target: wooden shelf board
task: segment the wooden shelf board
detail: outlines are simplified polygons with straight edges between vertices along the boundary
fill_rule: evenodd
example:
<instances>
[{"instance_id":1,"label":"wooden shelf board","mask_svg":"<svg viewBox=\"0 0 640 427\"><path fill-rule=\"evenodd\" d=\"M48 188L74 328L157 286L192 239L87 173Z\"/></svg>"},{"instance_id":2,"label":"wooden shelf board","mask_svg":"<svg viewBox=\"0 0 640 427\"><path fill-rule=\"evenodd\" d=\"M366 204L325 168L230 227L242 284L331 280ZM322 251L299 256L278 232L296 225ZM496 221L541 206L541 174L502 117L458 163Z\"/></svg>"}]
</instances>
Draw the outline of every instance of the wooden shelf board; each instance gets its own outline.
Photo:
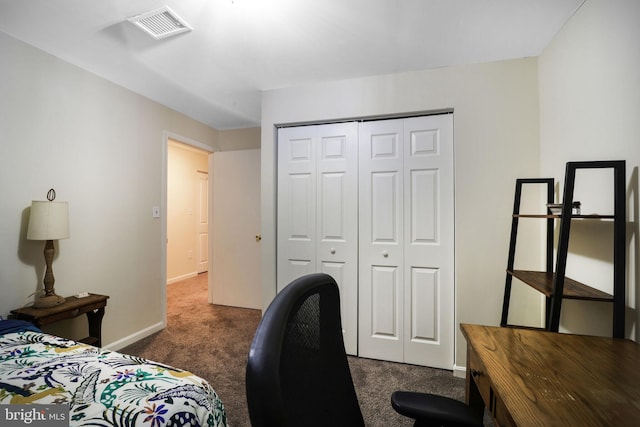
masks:
<instances>
[{"instance_id":1,"label":"wooden shelf board","mask_svg":"<svg viewBox=\"0 0 640 427\"><path fill-rule=\"evenodd\" d=\"M601 301L612 302L614 298L609 294L569 278L565 276L563 298L570 299ZM534 271L516 270L506 272L542 293L548 297L553 296L553 284L555 273Z\"/></svg>"},{"instance_id":2,"label":"wooden shelf board","mask_svg":"<svg viewBox=\"0 0 640 427\"><path fill-rule=\"evenodd\" d=\"M557 219L561 219L562 217L561 215L543 214L513 214L513 217L520 218L536 218L547 219L552 218ZM572 215L571 218L574 219L614 219L614 215L603 215L591 214L589 215Z\"/></svg>"}]
</instances>

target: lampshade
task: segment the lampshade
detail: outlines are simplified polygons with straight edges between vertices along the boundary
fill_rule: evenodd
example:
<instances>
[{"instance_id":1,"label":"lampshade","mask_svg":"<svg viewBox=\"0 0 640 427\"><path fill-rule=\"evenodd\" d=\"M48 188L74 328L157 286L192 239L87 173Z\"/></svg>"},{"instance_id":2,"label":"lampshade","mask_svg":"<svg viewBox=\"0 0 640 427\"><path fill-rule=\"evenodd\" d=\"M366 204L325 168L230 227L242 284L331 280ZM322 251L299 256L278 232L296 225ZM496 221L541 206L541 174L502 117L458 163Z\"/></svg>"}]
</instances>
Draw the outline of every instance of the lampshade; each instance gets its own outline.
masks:
<instances>
[{"instance_id":1,"label":"lampshade","mask_svg":"<svg viewBox=\"0 0 640 427\"><path fill-rule=\"evenodd\" d=\"M27 240L56 240L69 238L68 202L44 201L32 201L31 209L27 233Z\"/></svg>"}]
</instances>

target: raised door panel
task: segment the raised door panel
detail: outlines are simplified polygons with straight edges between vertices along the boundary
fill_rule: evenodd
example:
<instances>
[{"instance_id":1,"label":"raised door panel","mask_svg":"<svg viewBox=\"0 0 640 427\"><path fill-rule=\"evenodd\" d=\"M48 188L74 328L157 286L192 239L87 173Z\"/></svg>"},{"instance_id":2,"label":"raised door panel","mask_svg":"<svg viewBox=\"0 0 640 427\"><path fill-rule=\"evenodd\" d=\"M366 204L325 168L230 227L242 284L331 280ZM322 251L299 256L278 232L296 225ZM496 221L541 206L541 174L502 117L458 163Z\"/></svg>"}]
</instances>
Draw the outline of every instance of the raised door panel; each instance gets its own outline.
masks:
<instances>
[{"instance_id":1,"label":"raised door panel","mask_svg":"<svg viewBox=\"0 0 640 427\"><path fill-rule=\"evenodd\" d=\"M404 303L403 284L404 280L402 231L403 209L403 136L401 120L361 123L360 130L359 176L359 268L360 276L359 311L360 315L359 356L402 362L403 358L403 333Z\"/></svg>"},{"instance_id":2,"label":"raised door panel","mask_svg":"<svg viewBox=\"0 0 640 427\"><path fill-rule=\"evenodd\" d=\"M438 300L438 295L440 286L438 274L438 269L420 268L413 267L410 272L409 290L411 299L410 316L411 324L409 329L407 330L409 334L408 339L412 342L431 342L437 338L438 314L438 305L433 303ZM424 305L423 301L432 302Z\"/></svg>"},{"instance_id":3,"label":"raised door panel","mask_svg":"<svg viewBox=\"0 0 640 427\"><path fill-rule=\"evenodd\" d=\"M449 114L406 119L404 123L405 152L404 171L406 183L404 190L406 203L404 213L404 264L406 281L405 306L405 325L404 362L449 369L453 368L454 332L454 261L453 136L452 116Z\"/></svg>"}]
</instances>

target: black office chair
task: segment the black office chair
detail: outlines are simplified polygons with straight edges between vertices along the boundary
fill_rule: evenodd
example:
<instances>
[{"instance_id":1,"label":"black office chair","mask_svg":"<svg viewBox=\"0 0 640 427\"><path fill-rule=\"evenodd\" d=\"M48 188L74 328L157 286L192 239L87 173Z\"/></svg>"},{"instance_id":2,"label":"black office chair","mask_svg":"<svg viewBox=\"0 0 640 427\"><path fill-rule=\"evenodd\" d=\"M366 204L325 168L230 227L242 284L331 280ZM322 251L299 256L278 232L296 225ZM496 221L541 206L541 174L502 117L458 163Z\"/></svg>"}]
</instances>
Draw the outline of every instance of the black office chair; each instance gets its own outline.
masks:
<instances>
[{"instance_id":1,"label":"black office chair","mask_svg":"<svg viewBox=\"0 0 640 427\"><path fill-rule=\"evenodd\" d=\"M426 393L402 391L397 391L392 394L391 400L393 408L399 413L415 420L414 427L483 427L483 418L481 413L477 413L464 403L457 400L442 396Z\"/></svg>"},{"instance_id":2,"label":"black office chair","mask_svg":"<svg viewBox=\"0 0 640 427\"><path fill-rule=\"evenodd\" d=\"M336 282L327 274L311 274L295 280L281 291L274 299L266 311L257 329L250 351L246 371L246 395L252 427L327 426L365 426L353 384L343 341L340 311L339 291ZM463 403L449 398L422 393L396 392L392 398L392 405L399 413L416 419L416 426L482 426L482 420Z\"/></svg>"}]
</instances>

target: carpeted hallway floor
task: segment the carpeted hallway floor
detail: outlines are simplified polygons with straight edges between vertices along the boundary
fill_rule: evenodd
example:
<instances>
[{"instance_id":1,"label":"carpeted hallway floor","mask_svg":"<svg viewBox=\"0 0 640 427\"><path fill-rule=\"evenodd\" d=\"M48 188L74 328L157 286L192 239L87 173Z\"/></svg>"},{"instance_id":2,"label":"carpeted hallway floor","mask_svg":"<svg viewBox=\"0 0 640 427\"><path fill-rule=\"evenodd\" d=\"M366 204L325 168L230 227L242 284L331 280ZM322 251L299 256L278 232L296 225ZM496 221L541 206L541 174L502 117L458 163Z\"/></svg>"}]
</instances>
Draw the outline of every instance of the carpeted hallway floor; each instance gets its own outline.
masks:
<instances>
[{"instance_id":1,"label":"carpeted hallway floor","mask_svg":"<svg viewBox=\"0 0 640 427\"><path fill-rule=\"evenodd\" d=\"M249 348L256 328L261 318L261 312L257 310L211 305L207 303L207 274L202 274L196 277L167 286L168 310L168 325L164 330L124 348L121 352L139 356L188 370L208 380L223 400L227 413L229 425L233 427L250 427L246 404L244 384L245 367ZM390 404L390 395L396 389L432 392L464 400L464 380L456 377L449 371L350 357L351 371L365 421L368 426L412 426L411 421L395 413Z\"/></svg>"}]
</instances>

